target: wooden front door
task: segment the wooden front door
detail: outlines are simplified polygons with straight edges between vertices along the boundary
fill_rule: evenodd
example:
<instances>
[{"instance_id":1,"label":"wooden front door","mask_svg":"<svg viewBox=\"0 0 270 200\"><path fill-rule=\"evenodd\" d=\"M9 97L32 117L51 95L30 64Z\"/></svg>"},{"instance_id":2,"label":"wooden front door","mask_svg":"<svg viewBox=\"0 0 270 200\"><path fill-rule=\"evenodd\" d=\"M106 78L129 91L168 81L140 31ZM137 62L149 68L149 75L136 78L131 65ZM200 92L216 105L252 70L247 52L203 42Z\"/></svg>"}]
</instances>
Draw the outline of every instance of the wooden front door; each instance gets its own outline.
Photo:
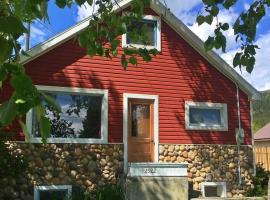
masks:
<instances>
[{"instance_id":1,"label":"wooden front door","mask_svg":"<svg viewBox=\"0 0 270 200\"><path fill-rule=\"evenodd\" d=\"M154 101L152 100L133 99L129 99L128 106L128 162L134 162L132 163L141 162L153 162L154 160L154 105Z\"/></svg>"}]
</instances>

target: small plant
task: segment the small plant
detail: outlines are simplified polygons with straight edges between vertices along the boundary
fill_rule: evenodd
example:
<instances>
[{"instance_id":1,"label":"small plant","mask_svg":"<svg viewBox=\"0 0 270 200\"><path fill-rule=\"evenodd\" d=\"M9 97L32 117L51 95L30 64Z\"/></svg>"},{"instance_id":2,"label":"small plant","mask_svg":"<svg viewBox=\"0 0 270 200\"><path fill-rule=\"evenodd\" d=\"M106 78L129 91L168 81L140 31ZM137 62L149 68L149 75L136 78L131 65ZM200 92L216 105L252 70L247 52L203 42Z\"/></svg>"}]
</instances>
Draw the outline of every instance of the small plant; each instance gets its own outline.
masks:
<instances>
[{"instance_id":1,"label":"small plant","mask_svg":"<svg viewBox=\"0 0 270 200\"><path fill-rule=\"evenodd\" d=\"M96 200L124 200L125 198L125 194L123 189L120 185L114 184L109 184L111 185L106 185L100 188L98 188L95 194Z\"/></svg>"},{"instance_id":2,"label":"small plant","mask_svg":"<svg viewBox=\"0 0 270 200\"><path fill-rule=\"evenodd\" d=\"M256 176L253 176L252 180L253 186L253 187L248 190L246 194L246 196L252 197L257 196L265 196L267 195L268 187L268 181L270 176L270 172L265 170L262 165L263 164L257 164L256 169Z\"/></svg>"}]
</instances>

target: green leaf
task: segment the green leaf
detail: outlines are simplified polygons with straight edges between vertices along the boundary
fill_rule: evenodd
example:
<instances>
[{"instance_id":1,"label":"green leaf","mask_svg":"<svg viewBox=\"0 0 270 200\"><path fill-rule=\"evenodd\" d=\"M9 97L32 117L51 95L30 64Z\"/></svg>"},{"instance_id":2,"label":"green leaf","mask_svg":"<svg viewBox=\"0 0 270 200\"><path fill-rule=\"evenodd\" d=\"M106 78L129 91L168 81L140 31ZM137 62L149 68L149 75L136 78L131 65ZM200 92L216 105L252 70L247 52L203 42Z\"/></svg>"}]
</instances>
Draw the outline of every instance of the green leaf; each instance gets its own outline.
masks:
<instances>
[{"instance_id":1,"label":"green leaf","mask_svg":"<svg viewBox=\"0 0 270 200\"><path fill-rule=\"evenodd\" d=\"M26 101L22 99L18 99L14 102L17 104L22 104L26 103Z\"/></svg>"},{"instance_id":2,"label":"green leaf","mask_svg":"<svg viewBox=\"0 0 270 200\"><path fill-rule=\"evenodd\" d=\"M120 40L116 39L111 42L111 47L112 51L116 49L120 44Z\"/></svg>"},{"instance_id":3,"label":"green leaf","mask_svg":"<svg viewBox=\"0 0 270 200\"><path fill-rule=\"evenodd\" d=\"M25 136L26 142L30 143L28 142L30 142L30 138L31 138L30 134L25 123L20 120L19 121L20 125Z\"/></svg>"},{"instance_id":4,"label":"green leaf","mask_svg":"<svg viewBox=\"0 0 270 200\"><path fill-rule=\"evenodd\" d=\"M93 2L93 0L87 0L87 1L90 6L92 6Z\"/></svg>"},{"instance_id":5,"label":"green leaf","mask_svg":"<svg viewBox=\"0 0 270 200\"><path fill-rule=\"evenodd\" d=\"M2 37L0 37L0 49L1 49L0 53L1 51L0 56L0 63L2 63L7 60L10 56L12 52L12 42L7 40Z\"/></svg>"},{"instance_id":6,"label":"green leaf","mask_svg":"<svg viewBox=\"0 0 270 200\"><path fill-rule=\"evenodd\" d=\"M199 15L196 20L198 24L199 25L203 24L205 21L205 17L201 15Z\"/></svg>"},{"instance_id":7,"label":"green leaf","mask_svg":"<svg viewBox=\"0 0 270 200\"><path fill-rule=\"evenodd\" d=\"M59 8L63 8L67 5L67 1L65 0L56 0L56 2L55 0L56 4Z\"/></svg>"},{"instance_id":8,"label":"green leaf","mask_svg":"<svg viewBox=\"0 0 270 200\"><path fill-rule=\"evenodd\" d=\"M236 0L226 0L223 4L224 8L228 9L232 6L238 1Z\"/></svg>"},{"instance_id":9,"label":"green leaf","mask_svg":"<svg viewBox=\"0 0 270 200\"><path fill-rule=\"evenodd\" d=\"M23 26L22 21L21 21L17 18L13 16L8 16L6 17L0 17L0 32L1 32L17 36L18 35L22 35L22 34L27 32L27 29Z\"/></svg>"},{"instance_id":10,"label":"green leaf","mask_svg":"<svg viewBox=\"0 0 270 200\"><path fill-rule=\"evenodd\" d=\"M50 96L42 92L40 92L43 97L47 103L51 106L59 113L61 113L61 108L59 104L57 103L59 102L55 102L57 101Z\"/></svg>"},{"instance_id":11,"label":"green leaf","mask_svg":"<svg viewBox=\"0 0 270 200\"><path fill-rule=\"evenodd\" d=\"M211 6L215 5L215 0L202 0L205 5L207 5Z\"/></svg>"},{"instance_id":12,"label":"green leaf","mask_svg":"<svg viewBox=\"0 0 270 200\"><path fill-rule=\"evenodd\" d=\"M229 24L228 23L224 23L220 28L224 31L228 30L229 28Z\"/></svg>"},{"instance_id":13,"label":"green leaf","mask_svg":"<svg viewBox=\"0 0 270 200\"><path fill-rule=\"evenodd\" d=\"M122 66L126 71L126 69L128 65L128 63L126 59L126 56L123 54L121 57L121 62Z\"/></svg>"},{"instance_id":14,"label":"green leaf","mask_svg":"<svg viewBox=\"0 0 270 200\"><path fill-rule=\"evenodd\" d=\"M33 86L31 78L28 75L21 73L17 75L13 75L10 82L12 86L16 91L18 93L24 93L24 91L28 91L28 92L34 89L34 86Z\"/></svg>"},{"instance_id":15,"label":"green leaf","mask_svg":"<svg viewBox=\"0 0 270 200\"><path fill-rule=\"evenodd\" d=\"M86 2L86 0L75 0L78 5L80 6Z\"/></svg>"},{"instance_id":16,"label":"green leaf","mask_svg":"<svg viewBox=\"0 0 270 200\"><path fill-rule=\"evenodd\" d=\"M88 38L88 34L87 31L85 31L81 33L78 38L79 45L83 47L87 46L88 42L89 42Z\"/></svg>"},{"instance_id":17,"label":"green leaf","mask_svg":"<svg viewBox=\"0 0 270 200\"><path fill-rule=\"evenodd\" d=\"M158 55L159 51L156 49L151 49L149 52L149 53L154 55L154 56Z\"/></svg>"},{"instance_id":18,"label":"green leaf","mask_svg":"<svg viewBox=\"0 0 270 200\"><path fill-rule=\"evenodd\" d=\"M205 22L209 24L210 26L212 24L213 20L213 16L212 15L208 15L206 16L205 17Z\"/></svg>"},{"instance_id":19,"label":"green leaf","mask_svg":"<svg viewBox=\"0 0 270 200\"><path fill-rule=\"evenodd\" d=\"M239 66L241 62L241 58L242 54L243 53L239 52L235 54L235 56L233 60L233 65L234 67Z\"/></svg>"},{"instance_id":20,"label":"green leaf","mask_svg":"<svg viewBox=\"0 0 270 200\"><path fill-rule=\"evenodd\" d=\"M207 40L205 41L204 46L205 50L208 51L212 50L214 46L214 37L209 36Z\"/></svg>"},{"instance_id":21,"label":"green leaf","mask_svg":"<svg viewBox=\"0 0 270 200\"><path fill-rule=\"evenodd\" d=\"M217 6L213 6L210 12L212 16L217 16L219 12L219 8Z\"/></svg>"},{"instance_id":22,"label":"green leaf","mask_svg":"<svg viewBox=\"0 0 270 200\"><path fill-rule=\"evenodd\" d=\"M0 104L0 126L5 126L11 124L11 123L14 119L16 116L18 107L13 98L10 99L2 104L1 106Z\"/></svg>"},{"instance_id":23,"label":"green leaf","mask_svg":"<svg viewBox=\"0 0 270 200\"><path fill-rule=\"evenodd\" d=\"M255 63L255 59L256 58L252 57L249 59L248 60L246 68L246 70L249 74L250 73L253 71Z\"/></svg>"},{"instance_id":24,"label":"green leaf","mask_svg":"<svg viewBox=\"0 0 270 200\"><path fill-rule=\"evenodd\" d=\"M118 54L118 50L116 50L112 51L113 58L114 56L115 58Z\"/></svg>"},{"instance_id":25,"label":"green leaf","mask_svg":"<svg viewBox=\"0 0 270 200\"><path fill-rule=\"evenodd\" d=\"M39 124L42 140L43 143L46 143L48 137L49 137L51 129L51 125L49 120L47 120L49 119L43 116L41 116L39 123Z\"/></svg>"},{"instance_id":26,"label":"green leaf","mask_svg":"<svg viewBox=\"0 0 270 200\"><path fill-rule=\"evenodd\" d=\"M136 57L133 56L129 58L129 63L131 63L133 65L137 65L138 64L137 61Z\"/></svg>"},{"instance_id":27,"label":"green leaf","mask_svg":"<svg viewBox=\"0 0 270 200\"><path fill-rule=\"evenodd\" d=\"M3 66L1 67L0 65L0 81L4 81L6 79L7 75L7 72L4 68L3 70Z\"/></svg>"}]
</instances>

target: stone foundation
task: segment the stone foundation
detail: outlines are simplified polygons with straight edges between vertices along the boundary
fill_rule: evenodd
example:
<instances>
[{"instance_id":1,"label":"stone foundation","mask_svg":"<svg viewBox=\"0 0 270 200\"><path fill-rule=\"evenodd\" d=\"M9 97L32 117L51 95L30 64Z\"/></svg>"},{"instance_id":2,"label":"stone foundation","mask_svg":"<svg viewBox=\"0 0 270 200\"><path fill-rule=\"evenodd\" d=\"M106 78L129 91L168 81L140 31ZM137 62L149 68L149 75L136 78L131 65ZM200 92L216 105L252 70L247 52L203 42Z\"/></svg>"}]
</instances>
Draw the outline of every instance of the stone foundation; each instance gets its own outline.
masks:
<instances>
[{"instance_id":1,"label":"stone foundation","mask_svg":"<svg viewBox=\"0 0 270 200\"><path fill-rule=\"evenodd\" d=\"M246 146L241 146L240 157L241 162L241 166L242 186L238 187L238 161L237 146L223 145L163 145L159 144L159 162L188 163L188 180L191 185L193 185L193 190L201 192L201 182L208 181L218 182L225 181L227 182L227 197L241 197L245 195L245 191L251 186L251 177L254 171L253 166L253 154L252 147Z\"/></svg>"},{"instance_id":2,"label":"stone foundation","mask_svg":"<svg viewBox=\"0 0 270 200\"><path fill-rule=\"evenodd\" d=\"M119 144L98 145L90 144L34 144L30 145L17 143L10 143L9 147L12 153L16 155L24 155L26 163L26 170L19 175L16 179L7 177L0 180L0 200L5 199L19 199L28 200L33 199L33 189L34 185L73 185L85 189L90 192L94 190L99 186L103 185L106 183L115 183L118 177L123 171L123 146Z\"/></svg>"}]
</instances>

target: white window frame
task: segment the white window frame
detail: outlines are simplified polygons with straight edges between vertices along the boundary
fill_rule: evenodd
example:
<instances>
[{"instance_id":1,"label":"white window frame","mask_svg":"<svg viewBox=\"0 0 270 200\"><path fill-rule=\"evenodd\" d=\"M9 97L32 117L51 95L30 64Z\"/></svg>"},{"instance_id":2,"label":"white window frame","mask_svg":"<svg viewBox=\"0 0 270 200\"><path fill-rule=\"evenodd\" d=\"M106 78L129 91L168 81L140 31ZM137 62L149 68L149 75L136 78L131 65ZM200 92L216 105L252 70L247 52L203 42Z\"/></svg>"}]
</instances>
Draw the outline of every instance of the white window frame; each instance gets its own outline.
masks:
<instances>
[{"instance_id":1,"label":"white window frame","mask_svg":"<svg viewBox=\"0 0 270 200\"><path fill-rule=\"evenodd\" d=\"M90 89L82 88L70 87L66 87L46 86L36 85L36 86L39 91L48 92L60 92L74 94L91 95L101 95L103 96L102 100L101 115L101 137L100 139L90 138L49 138L47 139L47 143L91 143L89 144L98 143L104 144L108 143L108 90L104 89ZM42 141L40 137L34 137L32 131L32 123L33 111L32 109L27 113L26 118L26 120L27 128L29 132L31 137L30 140L32 143L42 143Z\"/></svg>"},{"instance_id":2,"label":"white window frame","mask_svg":"<svg viewBox=\"0 0 270 200\"><path fill-rule=\"evenodd\" d=\"M149 50L152 49L158 49L156 50L161 51L161 21L160 17L151 15L143 15L142 19L147 20L156 21L157 26L156 29L156 44L155 46L149 45L131 44L127 44L127 34L123 34L122 37L122 48L145 48Z\"/></svg>"},{"instance_id":3,"label":"white window frame","mask_svg":"<svg viewBox=\"0 0 270 200\"><path fill-rule=\"evenodd\" d=\"M72 191L72 186L70 185L52 185L48 186L34 186L34 200L40 200L40 191L58 191L67 190L67 194L66 196L67 198L71 197Z\"/></svg>"},{"instance_id":4,"label":"white window frame","mask_svg":"<svg viewBox=\"0 0 270 200\"><path fill-rule=\"evenodd\" d=\"M205 197L206 197L205 194L205 187L217 187L217 191L218 197L226 198L227 196L227 191L226 182L202 182L201 184L201 188L202 196Z\"/></svg>"},{"instance_id":5,"label":"white window frame","mask_svg":"<svg viewBox=\"0 0 270 200\"><path fill-rule=\"evenodd\" d=\"M228 131L227 109L227 104L221 103L200 102L198 102L186 101L185 104L185 126L187 130L196 130L223 131ZM216 109L220 110L221 121L221 125L214 125L198 124L192 124L190 123L189 110L190 108L209 109Z\"/></svg>"}]
</instances>

